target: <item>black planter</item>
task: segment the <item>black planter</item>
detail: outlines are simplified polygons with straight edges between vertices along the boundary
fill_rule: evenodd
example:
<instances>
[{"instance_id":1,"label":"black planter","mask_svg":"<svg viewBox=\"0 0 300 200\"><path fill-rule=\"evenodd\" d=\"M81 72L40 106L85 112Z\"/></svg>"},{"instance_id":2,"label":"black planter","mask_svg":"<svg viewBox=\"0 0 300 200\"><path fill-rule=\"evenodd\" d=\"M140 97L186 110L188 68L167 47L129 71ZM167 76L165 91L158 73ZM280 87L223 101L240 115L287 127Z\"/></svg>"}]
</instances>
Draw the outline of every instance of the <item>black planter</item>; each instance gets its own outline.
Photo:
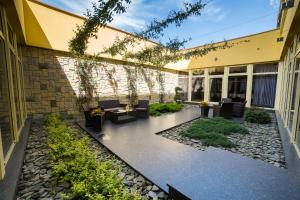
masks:
<instances>
[{"instance_id":1,"label":"black planter","mask_svg":"<svg viewBox=\"0 0 300 200\"><path fill-rule=\"evenodd\" d=\"M91 118L93 130L96 132L100 132L102 130L103 120L104 116L94 116Z\"/></svg>"},{"instance_id":2,"label":"black planter","mask_svg":"<svg viewBox=\"0 0 300 200\"><path fill-rule=\"evenodd\" d=\"M91 111L84 111L85 119L85 126L88 127L92 127L93 125L93 123L91 115Z\"/></svg>"},{"instance_id":3,"label":"black planter","mask_svg":"<svg viewBox=\"0 0 300 200\"><path fill-rule=\"evenodd\" d=\"M209 110L209 106L201 106L201 116L204 117L208 117Z\"/></svg>"}]
</instances>

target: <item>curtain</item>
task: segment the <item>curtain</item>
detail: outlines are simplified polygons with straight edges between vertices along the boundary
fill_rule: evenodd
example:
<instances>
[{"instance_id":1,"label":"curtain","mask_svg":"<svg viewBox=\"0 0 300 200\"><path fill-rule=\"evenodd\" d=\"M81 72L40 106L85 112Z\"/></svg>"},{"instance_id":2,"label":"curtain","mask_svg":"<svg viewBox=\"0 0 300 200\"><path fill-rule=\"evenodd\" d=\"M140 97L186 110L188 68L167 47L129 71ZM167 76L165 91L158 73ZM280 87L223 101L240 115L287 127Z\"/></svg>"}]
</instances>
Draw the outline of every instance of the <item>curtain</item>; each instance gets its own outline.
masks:
<instances>
[{"instance_id":1,"label":"curtain","mask_svg":"<svg viewBox=\"0 0 300 200\"><path fill-rule=\"evenodd\" d=\"M276 89L277 75L263 75L261 76L255 76L254 75L253 84L252 105L264 107L274 107L275 97Z\"/></svg>"}]
</instances>

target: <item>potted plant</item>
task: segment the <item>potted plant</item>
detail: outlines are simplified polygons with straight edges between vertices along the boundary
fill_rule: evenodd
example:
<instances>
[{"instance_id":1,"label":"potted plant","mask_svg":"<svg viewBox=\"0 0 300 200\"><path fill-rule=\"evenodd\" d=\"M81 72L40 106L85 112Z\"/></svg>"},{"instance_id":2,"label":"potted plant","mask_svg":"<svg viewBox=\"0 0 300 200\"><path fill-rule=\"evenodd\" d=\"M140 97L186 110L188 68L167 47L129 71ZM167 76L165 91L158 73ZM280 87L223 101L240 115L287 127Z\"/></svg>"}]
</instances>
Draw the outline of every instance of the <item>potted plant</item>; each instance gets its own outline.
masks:
<instances>
[{"instance_id":1,"label":"potted plant","mask_svg":"<svg viewBox=\"0 0 300 200\"><path fill-rule=\"evenodd\" d=\"M95 132L100 132L102 130L102 126L104 117L104 112L99 108L92 110L91 113L92 122L92 126Z\"/></svg>"},{"instance_id":2,"label":"potted plant","mask_svg":"<svg viewBox=\"0 0 300 200\"><path fill-rule=\"evenodd\" d=\"M209 104L208 103L203 101L204 102L200 102L201 116L204 117L208 117L209 109Z\"/></svg>"},{"instance_id":3,"label":"potted plant","mask_svg":"<svg viewBox=\"0 0 300 200\"><path fill-rule=\"evenodd\" d=\"M183 90L183 89L179 87L175 87L175 94L174 98L175 102L180 103L182 102Z\"/></svg>"}]
</instances>

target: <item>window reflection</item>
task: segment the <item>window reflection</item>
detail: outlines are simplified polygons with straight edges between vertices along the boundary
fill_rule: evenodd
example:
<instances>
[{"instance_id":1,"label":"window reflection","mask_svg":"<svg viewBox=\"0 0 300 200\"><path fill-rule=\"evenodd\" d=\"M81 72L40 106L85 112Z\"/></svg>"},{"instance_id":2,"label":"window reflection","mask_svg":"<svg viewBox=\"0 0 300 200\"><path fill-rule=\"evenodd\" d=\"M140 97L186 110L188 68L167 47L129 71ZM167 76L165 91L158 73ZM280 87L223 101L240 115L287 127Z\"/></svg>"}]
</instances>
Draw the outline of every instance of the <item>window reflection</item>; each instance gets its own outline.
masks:
<instances>
[{"instance_id":1,"label":"window reflection","mask_svg":"<svg viewBox=\"0 0 300 200\"><path fill-rule=\"evenodd\" d=\"M16 58L12 51L10 52L11 58L11 64L13 76L13 84L14 94L14 98L16 109L17 128L18 129L20 128L21 124L21 120L20 105L19 88L20 90L19 83L18 85L19 81L17 74Z\"/></svg>"},{"instance_id":2,"label":"window reflection","mask_svg":"<svg viewBox=\"0 0 300 200\"><path fill-rule=\"evenodd\" d=\"M203 101L204 99L204 77L199 77L195 78L192 78L192 101Z\"/></svg>"},{"instance_id":3,"label":"window reflection","mask_svg":"<svg viewBox=\"0 0 300 200\"><path fill-rule=\"evenodd\" d=\"M235 76L233 77L229 77L228 82L228 98L231 98L233 102L245 102L246 98L247 79L247 76Z\"/></svg>"},{"instance_id":4,"label":"window reflection","mask_svg":"<svg viewBox=\"0 0 300 200\"><path fill-rule=\"evenodd\" d=\"M6 69L5 54L4 42L1 38L0 41L0 121L1 135L4 155L5 157L10 147L13 142L13 136L11 128L11 119L9 114L10 112L10 104L8 90L8 78Z\"/></svg>"},{"instance_id":5,"label":"window reflection","mask_svg":"<svg viewBox=\"0 0 300 200\"><path fill-rule=\"evenodd\" d=\"M211 78L210 81L210 101L213 102L217 102L221 101L222 91L222 78Z\"/></svg>"}]
</instances>

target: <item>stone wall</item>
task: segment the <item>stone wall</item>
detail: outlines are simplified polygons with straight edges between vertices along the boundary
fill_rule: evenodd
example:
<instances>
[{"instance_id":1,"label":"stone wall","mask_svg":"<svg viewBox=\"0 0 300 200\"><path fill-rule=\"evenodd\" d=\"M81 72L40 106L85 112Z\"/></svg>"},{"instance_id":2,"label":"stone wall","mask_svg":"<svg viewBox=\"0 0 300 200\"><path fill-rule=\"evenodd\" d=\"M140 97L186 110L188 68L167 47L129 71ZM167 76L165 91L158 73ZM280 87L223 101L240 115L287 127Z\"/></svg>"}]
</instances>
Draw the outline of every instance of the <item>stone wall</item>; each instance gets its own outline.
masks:
<instances>
[{"instance_id":1,"label":"stone wall","mask_svg":"<svg viewBox=\"0 0 300 200\"><path fill-rule=\"evenodd\" d=\"M80 93L79 88L79 83L75 69L75 61L68 53L26 46L22 48L22 55L23 59L25 83L27 111L29 115L38 115L48 113L64 113L73 114L78 112L77 100ZM95 69L93 73L93 80L95 87L95 99L94 104L96 105L98 100L111 99L118 99L123 103L129 103L129 95L131 92L129 88L130 80L134 80L135 88L139 99L148 99L152 102L159 102L160 85L157 80L158 70L144 67L136 67L116 61L103 61ZM163 71L165 93L164 98L164 102L173 101L174 95L174 89L178 84L178 74L170 71Z\"/></svg>"}]
</instances>

